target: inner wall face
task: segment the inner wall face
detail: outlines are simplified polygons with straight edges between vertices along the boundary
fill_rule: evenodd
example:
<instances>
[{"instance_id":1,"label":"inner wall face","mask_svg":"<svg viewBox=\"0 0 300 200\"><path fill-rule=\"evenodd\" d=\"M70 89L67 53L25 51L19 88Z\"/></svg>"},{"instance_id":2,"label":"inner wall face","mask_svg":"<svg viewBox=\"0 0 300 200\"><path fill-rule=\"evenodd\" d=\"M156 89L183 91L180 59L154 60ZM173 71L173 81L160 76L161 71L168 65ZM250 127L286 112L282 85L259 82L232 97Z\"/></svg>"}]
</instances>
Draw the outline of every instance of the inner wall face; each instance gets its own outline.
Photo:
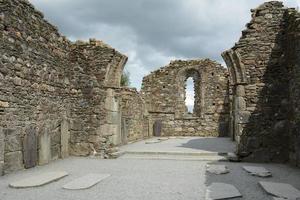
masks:
<instances>
[{"instance_id":1,"label":"inner wall face","mask_svg":"<svg viewBox=\"0 0 300 200\"><path fill-rule=\"evenodd\" d=\"M178 135L199 136L225 136L228 132L228 119L229 115L228 106L228 77L227 70L217 63L207 59L203 60L177 61L172 62L167 66L151 73L143 79L142 91L141 92L153 124L158 120L162 122L161 133L164 136L174 136ZM188 77L193 77L195 92L194 111L192 115L188 114L187 108L185 104L186 81Z\"/></svg>"}]
</instances>

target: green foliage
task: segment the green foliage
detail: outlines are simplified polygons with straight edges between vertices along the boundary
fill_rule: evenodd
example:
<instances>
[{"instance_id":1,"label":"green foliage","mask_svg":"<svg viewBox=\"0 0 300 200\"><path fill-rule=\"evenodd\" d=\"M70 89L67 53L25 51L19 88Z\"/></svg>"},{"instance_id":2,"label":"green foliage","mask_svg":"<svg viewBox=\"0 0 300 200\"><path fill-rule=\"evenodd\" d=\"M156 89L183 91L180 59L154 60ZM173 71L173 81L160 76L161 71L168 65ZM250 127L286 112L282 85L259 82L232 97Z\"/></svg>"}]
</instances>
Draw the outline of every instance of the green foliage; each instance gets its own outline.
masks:
<instances>
[{"instance_id":1,"label":"green foliage","mask_svg":"<svg viewBox=\"0 0 300 200\"><path fill-rule=\"evenodd\" d=\"M130 86L131 82L130 81L130 73L127 71L123 71L121 78L121 84L120 82L121 86Z\"/></svg>"}]
</instances>

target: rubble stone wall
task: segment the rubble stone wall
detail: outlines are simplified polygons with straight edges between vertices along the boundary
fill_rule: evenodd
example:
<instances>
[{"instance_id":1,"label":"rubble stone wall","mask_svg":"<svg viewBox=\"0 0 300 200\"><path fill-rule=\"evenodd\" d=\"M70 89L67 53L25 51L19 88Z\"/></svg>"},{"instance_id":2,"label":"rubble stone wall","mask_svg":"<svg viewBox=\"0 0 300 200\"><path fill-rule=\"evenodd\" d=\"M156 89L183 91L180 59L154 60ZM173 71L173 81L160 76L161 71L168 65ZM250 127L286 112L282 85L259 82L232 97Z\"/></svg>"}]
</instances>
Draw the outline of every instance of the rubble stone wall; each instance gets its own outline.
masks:
<instances>
[{"instance_id":1,"label":"rubble stone wall","mask_svg":"<svg viewBox=\"0 0 300 200\"><path fill-rule=\"evenodd\" d=\"M289 156L290 162L299 167L300 167L300 59L299 55L300 49L300 13L293 9L289 9L286 13L287 20L286 31L286 37L284 41L284 48L285 52L284 57L284 62L283 66L288 70L289 74L289 113L288 118L290 122L290 126L288 130L290 134L289 135Z\"/></svg>"},{"instance_id":2,"label":"rubble stone wall","mask_svg":"<svg viewBox=\"0 0 300 200\"><path fill-rule=\"evenodd\" d=\"M43 14L35 10L31 4L24 0L5 0L0 2L0 27L1 31L0 68L0 174L31 167L37 164L43 165L53 160L66 157L70 154L75 155L87 155L94 154L109 157L115 146L120 143L121 131L121 116L119 106L120 98L116 96L115 87L118 89L123 68L127 60L125 56L99 41L93 40L86 42L78 42L74 44L59 34L56 28L43 19Z\"/></svg>"},{"instance_id":3,"label":"rubble stone wall","mask_svg":"<svg viewBox=\"0 0 300 200\"><path fill-rule=\"evenodd\" d=\"M242 32L242 36L239 41L233 48L223 53L223 57L226 62L230 72L230 83L232 89L230 95L231 110L230 119L230 131L238 143L238 155L246 161L267 162L285 162L289 160L299 165L299 124L298 119L299 111L298 107L299 101L299 34L299 21L299 14L293 9L284 8L282 2L272 1L263 4L256 9L252 10L252 18L251 22L247 24L247 29Z\"/></svg>"},{"instance_id":4,"label":"rubble stone wall","mask_svg":"<svg viewBox=\"0 0 300 200\"><path fill-rule=\"evenodd\" d=\"M228 123L228 77L227 70L215 62L205 59L206 60L174 61L167 66L159 69L144 77L142 85L142 94L145 101L147 110L151 116L152 124L158 120L162 123L161 130L161 135L166 136L178 135L211 136L227 135ZM185 96L186 80L191 76L194 81L195 95L194 110L193 114L188 114L185 102Z\"/></svg>"},{"instance_id":5,"label":"rubble stone wall","mask_svg":"<svg viewBox=\"0 0 300 200\"><path fill-rule=\"evenodd\" d=\"M145 108L145 104L140 94L136 89L128 88L125 87L120 89L119 94L121 97L121 101L122 123L122 144L126 144L126 143L135 141L143 139L150 137L149 132L149 117L146 109Z\"/></svg>"},{"instance_id":6,"label":"rubble stone wall","mask_svg":"<svg viewBox=\"0 0 300 200\"><path fill-rule=\"evenodd\" d=\"M23 168L23 141L28 129L33 126L32 130L38 138L39 142L39 163L44 164L61 156L61 136L61 124L64 118L68 118L68 114L70 110L70 98L71 94L69 78L70 71L67 53L69 48L70 42L60 36L55 28L43 20L43 15L35 10L30 4L25 1L10 1L6 0L0 2L1 37L0 84L0 126L4 135L4 172L6 173Z\"/></svg>"}]
</instances>

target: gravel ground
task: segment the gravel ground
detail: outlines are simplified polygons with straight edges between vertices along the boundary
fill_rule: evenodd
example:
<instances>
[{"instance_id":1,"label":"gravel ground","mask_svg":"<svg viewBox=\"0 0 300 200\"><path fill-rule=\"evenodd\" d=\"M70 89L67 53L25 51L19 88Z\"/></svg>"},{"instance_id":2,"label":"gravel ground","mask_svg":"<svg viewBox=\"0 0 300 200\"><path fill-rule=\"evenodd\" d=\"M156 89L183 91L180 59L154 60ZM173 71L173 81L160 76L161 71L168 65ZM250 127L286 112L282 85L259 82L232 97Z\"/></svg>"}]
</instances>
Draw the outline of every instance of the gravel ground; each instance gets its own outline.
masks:
<instances>
[{"instance_id":1,"label":"gravel ground","mask_svg":"<svg viewBox=\"0 0 300 200\"><path fill-rule=\"evenodd\" d=\"M259 180L287 183L291 184L300 190L300 169L291 167L287 165L275 164L259 164L237 163L209 161L194 161L187 158L178 160L150 159L127 158L111 160L106 160L94 158L71 157L67 159L54 161L47 165L21 171L0 177L0 200L205 200L205 191L207 186L214 182L220 182L232 184L240 191L243 197L236 199L255 200L270 200L273 198L266 194L258 184ZM121 150L134 151L161 151L199 152L232 152L234 149L234 143L227 138L203 138L191 137L182 139L170 139L161 143L147 144L143 141L121 147ZM8 184L12 182L44 172L50 172L53 171L67 171L70 175L58 181L38 188L17 189L9 188ZM110 174L112 175L95 186L87 190L73 191L62 189L62 186L73 180L90 173L97 173ZM263 178L255 177L250 175L241 168L246 165L263 166L272 172L273 177L269 178ZM225 164L230 170L230 174L220 175L214 175L206 172L205 167L208 163Z\"/></svg>"},{"instance_id":2,"label":"gravel ground","mask_svg":"<svg viewBox=\"0 0 300 200\"><path fill-rule=\"evenodd\" d=\"M123 159L109 160L105 160L86 158L68 158L70 159L61 160L53 162L48 165L27 170L8 175L0 178L0 199L3 200L88 200L150 200L198 200L204 198L205 188L205 163L201 163L194 161L177 161L155 160L127 160ZM70 173L70 175L56 182L38 188L24 189L13 189L8 187L9 182L18 180L40 172L57 171L64 170ZM112 176L104 180L91 189L79 191L72 191L61 189L63 185L78 177L88 173L108 173Z\"/></svg>"},{"instance_id":3,"label":"gravel ground","mask_svg":"<svg viewBox=\"0 0 300 200\"><path fill-rule=\"evenodd\" d=\"M263 191L258 185L258 181L262 180L283 182L291 184L300 190L300 169L278 164L253 164L241 163L217 162L217 164L224 164L228 166L231 172L225 175L213 175L205 172L205 165L209 162L199 161L165 160L142 160L128 159L104 160L89 158L78 158L72 157L67 159L55 161L48 165L35 168L0 177L0 199L3 200L73 200L136 200L204 200L205 192L206 187L213 182L222 182L235 185L244 196L238 199L255 200L271 200L272 198ZM38 188L24 189L13 189L8 187L8 183L43 172L57 171L62 170L68 171L70 175L56 182ZM112 175L89 190L73 191L61 189L62 185L89 173L108 173ZM273 174L273 178L261 178L251 176L241 169L243 165L248 165L263 166L270 170Z\"/></svg>"}]
</instances>

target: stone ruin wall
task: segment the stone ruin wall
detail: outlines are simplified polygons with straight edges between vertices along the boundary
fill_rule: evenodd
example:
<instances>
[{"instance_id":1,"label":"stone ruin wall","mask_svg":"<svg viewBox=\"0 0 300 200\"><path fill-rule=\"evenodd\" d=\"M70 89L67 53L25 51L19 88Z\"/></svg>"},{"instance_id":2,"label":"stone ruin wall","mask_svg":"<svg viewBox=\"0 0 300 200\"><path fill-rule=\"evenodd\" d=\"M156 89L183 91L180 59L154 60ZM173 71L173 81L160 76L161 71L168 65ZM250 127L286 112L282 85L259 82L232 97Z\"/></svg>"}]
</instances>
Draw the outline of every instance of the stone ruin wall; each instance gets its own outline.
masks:
<instances>
[{"instance_id":1,"label":"stone ruin wall","mask_svg":"<svg viewBox=\"0 0 300 200\"><path fill-rule=\"evenodd\" d=\"M252 20L243 32L240 40L233 48L223 53L229 72L218 64L209 60L175 61L143 78L141 94L133 89L119 87L120 79L127 57L100 41L93 40L73 43L59 34L56 28L43 19L43 15L34 9L31 4L24 0L2 0L0 4L1 53L0 66L0 174L44 164L56 159L74 155L80 156L97 155L103 158L109 158L117 146L152 136L154 123L159 119L162 123L162 136L230 136L238 142L237 154L246 161L275 162L289 161L300 166L300 123L299 119L300 91L299 37L300 17L299 13L293 9L284 8L280 2L268 2L252 11ZM188 77L193 77L196 90L194 114L188 114L184 103L185 95L185 82Z\"/></svg>"},{"instance_id":2,"label":"stone ruin wall","mask_svg":"<svg viewBox=\"0 0 300 200\"><path fill-rule=\"evenodd\" d=\"M264 4L252 11L252 19L243 32L242 36L237 44L230 50L223 53L223 57L229 67L231 83L231 104L230 131L238 143L238 155L242 157L246 161L271 162L285 162L289 160L299 165L299 148L300 144L298 115L299 93L299 72L298 39L299 15L295 10L284 8L281 2L272 1Z\"/></svg>"},{"instance_id":3,"label":"stone ruin wall","mask_svg":"<svg viewBox=\"0 0 300 200\"><path fill-rule=\"evenodd\" d=\"M167 66L153 72L143 79L142 88L141 92L150 116L150 129L153 129L154 122L158 120L162 123L161 132L162 136L226 136L228 125L228 77L227 70L215 62L206 59L204 60L174 61ZM186 79L193 76L195 91L195 103L193 115L188 114L185 104L185 95Z\"/></svg>"},{"instance_id":4,"label":"stone ruin wall","mask_svg":"<svg viewBox=\"0 0 300 200\"><path fill-rule=\"evenodd\" d=\"M1 41L0 80L1 87L0 104L0 133L1 137L0 166L0 174L3 170L6 173L23 168L23 149L23 142L26 135L39 135L40 142L38 142L39 156L39 164L44 164L61 156L64 156L65 152L61 152L61 139L62 123L67 120L70 103L68 96L71 96L70 79L67 75L71 73L72 69L65 67L69 65L67 54L70 43L64 38L60 36L55 28L42 20L42 14L33 10L32 6L24 1L1 1L0 6L1 13L0 16Z\"/></svg>"},{"instance_id":5,"label":"stone ruin wall","mask_svg":"<svg viewBox=\"0 0 300 200\"><path fill-rule=\"evenodd\" d=\"M121 113L122 96L119 95L121 74L128 58L102 42L92 39L88 42L71 42L59 34L56 28L43 19L43 14L35 10L31 4L24 0L5 0L0 2L1 55L0 64L0 174L34 166L38 164L42 165L59 158L64 158L70 155L84 156L97 155L104 158L108 158L122 142L121 122L122 118ZM135 93L131 98L142 109L140 98ZM130 138L143 138L131 132L135 125L130 125ZM136 117L131 124L142 124ZM147 124L147 118L140 119Z\"/></svg>"},{"instance_id":6,"label":"stone ruin wall","mask_svg":"<svg viewBox=\"0 0 300 200\"><path fill-rule=\"evenodd\" d=\"M286 12L286 35L283 46L285 51L284 57L284 61L283 66L287 69L289 76L289 108L288 118L289 122L289 130L288 128L289 135L289 139L288 143L289 147L289 159L291 163L299 167L300 167L300 59L299 55L300 49L300 13L293 9L288 9Z\"/></svg>"},{"instance_id":7,"label":"stone ruin wall","mask_svg":"<svg viewBox=\"0 0 300 200\"><path fill-rule=\"evenodd\" d=\"M136 89L123 87L119 90L119 94L121 97L121 101L122 123L122 127L121 125L122 133L122 144L127 144L128 142L132 142L151 137L149 130L149 117L147 111L145 107L145 103L140 94Z\"/></svg>"}]
</instances>

